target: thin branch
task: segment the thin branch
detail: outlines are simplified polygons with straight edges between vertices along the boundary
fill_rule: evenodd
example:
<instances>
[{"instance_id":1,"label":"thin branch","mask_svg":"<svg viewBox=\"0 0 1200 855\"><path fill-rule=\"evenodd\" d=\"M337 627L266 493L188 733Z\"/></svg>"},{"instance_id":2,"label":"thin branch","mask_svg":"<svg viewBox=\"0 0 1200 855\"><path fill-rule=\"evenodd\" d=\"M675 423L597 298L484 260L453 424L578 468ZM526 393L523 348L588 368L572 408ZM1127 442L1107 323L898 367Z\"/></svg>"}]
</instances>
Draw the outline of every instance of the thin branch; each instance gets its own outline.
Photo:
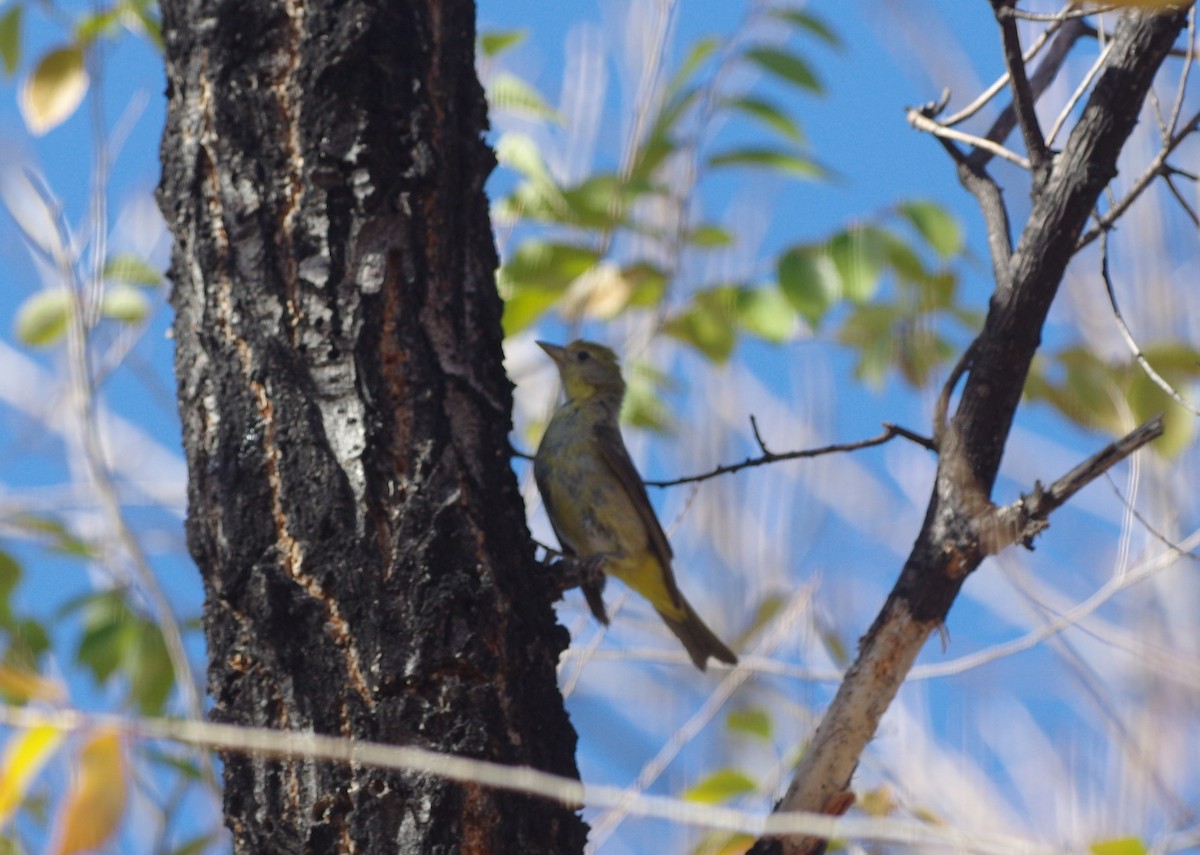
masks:
<instances>
[{"instance_id":1,"label":"thin branch","mask_svg":"<svg viewBox=\"0 0 1200 855\"><path fill-rule=\"evenodd\" d=\"M1010 76L1005 72L966 107L944 120L945 126L954 126L973 116L1007 86ZM1065 15L1062 19L1055 19L1038 37L1023 55L1023 60L1027 63L1033 60L1052 35L1060 28L1065 20L1074 16ZM1057 66L1061 64L1061 58L1054 60L1054 49L1039 67L1039 73L1042 68L1053 64L1056 74ZM1067 51L1079 35L1074 35L1068 39L1061 38L1055 43L1066 41ZM1035 78L1033 82L1035 91L1039 91ZM1006 108L1005 113L1011 115L1011 110Z\"/></svg>"},{"instance_id":2,"label":"thin branch","mask_svg":"<svg viewBox=\"0 0 1200 855\"><path fill-rule=\"evenodd\" d=\"M1052 145L1059 132L1065 124L1071 113L1091 85L1095 77L1103 66L1111 52L1113 44L1111 40L1103 49L1064 106L1052 126L1046 139L1047 145Z\"/></svg>"},{"instance_id":3,"label":"thin branch","mask_svg":"<svg viewBox=\"0 0 1200 855\"><path fill-rule=\"evenodd\" d=\"M1200 410L1189 402L1164 378L1150 365L1133 336L1119 308L1109 267L1108 240L1108 231L1104 230L1100 236L1101 272L1114 318L1121 334L1132 354L1150 380L1186 410L1194 415L1200 416Z\"/></svg>"},{"instance_id":4,"label":"thin branch","mask_svg":"<svg viewBox=\"0 0 1200 855\"><path fill-rule=\"evenodd\" d=\"M1084 487L1104 474L1112 467L1164 433L1164 421L1160 413L1122 438L1110 444L1075 467L1046 488L1037 482L1032 493L1005 507L996 509L992 523L980 520L979 546L988 554L994 554L1010 545L1019 542L1031 549L1033 537L1048 527L1048 516L1064 504Z\"/></svg>"},{"instance_id":5,"label":"thin branch","mask_svg":"<svg viewBox=\"0 0 1200 855\"><path fill-rule=\"evenodd\" d=\"M958 361L951 371L940 392L935 406L933 422L934 442L939 449L947 426L950 399L959 381L971 365L975 350L975 341L972 341L960 357Z\"/></svg>"},{"instance_id":6,"label":"thin branch","mask_svg":"<svg viewBox=\"0 0 1200 855\"><path fill-rule=\"evenodd\" d=\"M1178 189L1173 179L1173 175L1179 172L1176 170L1168 170L1163 176L1166 186L1196 227L1200 228L1200 218L1187 200Z\"/></svg>"},{"instance_id":7,"label":"thin branch","mask_svg":"<svg viewBox=\"0 0 1200 855\"><path fill-rule=\"evenodd\" d=\"M768 450L759 435L757 425L752 416L752 424L757 442L762 453L760 457L748 458L737 464L720 465L705 473L668 480L655 480L645 481L645 485L663 488L702 481L754 467L788 460L817 457L829 454L855 451L884 444L897 437L903 437L931 451L936 450L933 441L912 431L890 423L884 423L884 431L879 436L855 442L830 445L812 449L775 453Z\"/></svg>"},{"instance_id":8,"label":"thin branch","mask_svg":"<svg viewBox=\"0 0 1200 855\"><path fill-rule=\"evenodd\" d=\"M1042 40L1057 30L1058 34L1046 54L1030 78L1029 82L1035 101L1046 91L1056 78L1076 42L1088 33L1088 26L1081 19L1071 19L1062 25L1052 24L1042 35ZM1016 113L1011 103L1001 112L985 135L989 139L998 142L1005 140L1017 123ZM991 155L985 150L977 150L971 156L972 164L979 167L986 165ZM1026 52L1026 62L1030 59L1030 52Z\"/></svg>"},{"instance_id":9,"label":"thin branch","mask_svg":"<svg viewBox=\"0 0 1200 855\"><path fill-rule=\"evenodd\" d=\"M1112 226L1155 179L1171 169L1166 163L1167 158L1184 140L1200 126L1200 112L1198 112L1169 140L1137 179L1129 191L1121 200L1114 204L1106 214L1097 218L1097 225L1082 235L1076 243L1075 252L1079 251L1098 238L1104 230Z\"/></svg>"},{"instance_id":10,"label":"thin branch","mask_svg":"<svg viewBox=\"0 0 1200 855\"><path fill-rule=\"evenodd\" d=\"M1122 8L1120 4L1115 4L1100 6L1086 6L1081 8L1074 3L1070 3L1057 13L1037 13L1019 9L1014 6L996 13L1016 19L1034 22L1057 22L1067 19L1075 19L1087 17L1112 11Z\"/></svg>"},{"instance_id":11,"label":"thin branch","mask_svg":"<svg viewBox=\"0 0 1200 855\"><path fill-rule=\"evenodd\" d=\"M922 111L916 108L909 108L906 115L909 122L914 128L930 133L940 138L958 141L986 151L1010 162L1026 170L1031 170L1031 164L1029 160L1004 147L1004 146L989 139L950 128L925 115Z\"/></svg>"},{"instance_id":12,"label":"thin branch","mask_svg":"<svg viewBox=\"0 0 1200 855\"><path fill-rule=\"evenodd\" d=\"M1014 6L1014 0L991 0L1001 32L1004 58L1010 78L1010 87L1013 96L1012 104L1022 135L1035 179L1035 187L1040 186L1049 167L1050 156L1035 110L1035 98L1027 75L1015 19L1000 13Z\"/></svg>"}]
</instances>

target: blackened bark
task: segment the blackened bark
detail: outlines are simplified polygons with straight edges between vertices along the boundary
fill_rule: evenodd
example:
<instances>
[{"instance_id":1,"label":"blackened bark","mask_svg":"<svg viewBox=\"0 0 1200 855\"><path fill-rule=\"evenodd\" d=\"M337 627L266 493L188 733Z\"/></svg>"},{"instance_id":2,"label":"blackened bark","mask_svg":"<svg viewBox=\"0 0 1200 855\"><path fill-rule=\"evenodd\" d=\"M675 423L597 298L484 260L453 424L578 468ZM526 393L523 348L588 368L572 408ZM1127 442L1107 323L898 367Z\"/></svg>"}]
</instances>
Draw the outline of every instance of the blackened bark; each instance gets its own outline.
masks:
<instances>
[{"instance_id":1,"label":"blackened bark","mask_svg":"<svg viewBox=\"0 0 1200 855\"><path fill-rule=\"evenodd\" d=\"M169 103L159 202L176 239L172 264L178 392L189 471L188 544L204 579L210 686L217 720L411 744L575 776L574 737L555 684L554 665L567 640L530 571L533 553L507 452L512 389L501 368L500 304L492 282L495 259L482 185L494 162L482 139L487 110L473 68L474 6L467 0L162 0ZM314 762L282 762L229 754L225 759L225 813L238 852L569 852L582 850L585 827L573 811L532 799L419 776Z\"/></svg>"}]
</instances>

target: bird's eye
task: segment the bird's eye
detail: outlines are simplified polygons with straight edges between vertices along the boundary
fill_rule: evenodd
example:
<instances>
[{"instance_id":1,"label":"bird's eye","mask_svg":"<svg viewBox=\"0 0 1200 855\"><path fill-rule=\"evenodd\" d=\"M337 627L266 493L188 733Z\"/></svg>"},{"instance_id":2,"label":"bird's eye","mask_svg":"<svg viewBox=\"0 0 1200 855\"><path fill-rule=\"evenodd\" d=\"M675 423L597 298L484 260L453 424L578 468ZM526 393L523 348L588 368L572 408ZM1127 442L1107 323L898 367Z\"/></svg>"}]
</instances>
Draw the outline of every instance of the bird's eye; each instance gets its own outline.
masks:
<instances>
[{"instance_id":1,"label":"bird's eye","mask_svg":"<svg viewBox=\"0 0 1200 855\"><path fill-rule=\"evenodd\" d=\"M581 362L585 362L590 358L590 354L586 351L580 351L577 355L577 361Z\"/></svg>"}]
</instances>

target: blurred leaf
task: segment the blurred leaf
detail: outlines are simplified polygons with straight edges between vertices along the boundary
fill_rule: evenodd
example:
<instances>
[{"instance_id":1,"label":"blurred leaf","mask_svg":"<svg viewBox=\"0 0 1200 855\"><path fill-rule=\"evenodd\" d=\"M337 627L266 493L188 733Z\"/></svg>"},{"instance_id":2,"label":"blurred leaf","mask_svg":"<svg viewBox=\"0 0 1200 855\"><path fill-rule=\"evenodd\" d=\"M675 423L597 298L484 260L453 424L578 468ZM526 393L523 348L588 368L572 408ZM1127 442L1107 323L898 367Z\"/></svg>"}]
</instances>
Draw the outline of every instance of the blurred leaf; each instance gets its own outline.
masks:
<instances>
[{"instance_id":1,"label":"blurred leaf","mask_svg":"<svg viewBox=\"0 0 1200 855\"><path fill-rule=\"evenodd\" d=\"M1146 855L1149 851L1145 844L1139 839L1134 837L1126 837L1094 843L1089 847L1089 851L1095 855Z\"/></svg>"},{"instance_id":2,"label":"blurred leaf","mask_svg":"<svg viewBox=\"0 0 1200 855\"><path fill-rule=\"evenodd\" d=\"M856 376L875 389L881 388L888 372L892 367L892 359L895 347L893 332L899 316L895 307L887 304L865 304L856 306L837 334L839 342L852 348L858 357L855 369Z\"/></svg>"},{"instance_id":3,"label":"blurred leaf","mask_svg":"<svg viewBox=\"0 0 1200 855\"><path fill-rule=\"evenodd\" d=\"M57 681L43 677L34 671L17 668L6 664L0 664L0 693L21 704L34 700L53 702L63 701L67 697L65 687Z\"/></svg>"},{"instance_id":4,"label":"blurred leaf","mask_svg":"<svg viewBox=\"0 0 1200 855\"><path fill-rule=\"evenodd\" d=\"M747 50L743 56L771 74L785 81L815 93L823 93L823 86L807 62L792 53L774 48L760 47Z\"/></svg>"},{"instance_id":5,"label":"blurred leaf","mask_svg":"<svg viewBox=\"0 0 1200 855\"><path fill-rule=\"evenodd\" d=\"M658 267L648 262L639 262L623 269L622 274L631 284L632 290L629 305L642 308L659 306L666 292L667 280L666 274Z\"/></svg>"},{"instance_id":6,"label":"blurred leaf","mask_svg":"<svg viewBox=\"0 0 1200 855\"><path fill-rule=\"evenodd\" d=\"M480 49L484 56L493 58L523 42L527 36L527 32L523 30L497 30L483 33L480 37Z\"/></svg>"},{"instance_id":7,"label":"blurred leaf","mask_svg":"<svg viewBox=\"0 0 1200 855\"><path fill-rule=\"evenodd\" d=\"M701 247L712 247L727 246L734 243L734 237L726 230L718 226L710 224L702 224L689 232L685 237L688 243Z\"/></svg>"},{"instance_id":8,"label":"blurred leaf","mask_svg":"<svg viewBox=\"0 0 1200 855\"><path fill-rule=\"evenodd\" d=\"M160 750L152 746L144 746L141 753L152 762L189 779L197 781L201 780L202 774L198 764L192 759L185 756L177 757Z\"/></svg>"},{"instance_id":9,"label":"blurred leaf","mask_svg":"<svg viewBox=\"0 0 1200 855\"><path fill-rule=\"evenodd\" d=\"M886 233L873 226L859 226L836 235L827 243L827 250L839 274L842 286L841 293L845 298L858 303L865 303L875 296L887 250L888 239Z\"/></svg>"},{"instance_id":10,"label":"blurred leaf","mask_svg":"<svg viewBox=\"0 0 1200 855\"><path fill-rule=\"evenodd\" d=\"M779 260L777 274L781 291L800 315L815 329L828 311L841 298L841 287L836 268L824 248L809 246L796 246L784 253Z\"/></svg>"},{"instance_id":11,"label":"blurred leaf","mask_svg":"<svg viewBox=\"0 0 1200 855\"><path fill-rule=\"evenodd\" d=\"M712 773L697 784L684 792L681 797L685 800L709 804L719 804L754 792L756 788L755 782L743 773L732 769L724 769Z\"/></svg>"},{"instance_id":12,"label":"blurred leaf","mask_svg":"<svg viewBox=\"0 0 1200 855\"><path fill-rule=\"evenodd\" d=\"M46 347L57 343L65 337L69 318L73 305L73 296L66 288L55 287L50 289L38 291L26 299L17 310L14 325L14 335L23 344L34 347Z\"/></svg>"},{"instance_id":13,"label":"blurred leaf","mask_svg":"<svg viewBox=\"0 0 1200 855\"><path fill-rule=\"evenodd\" d=\"M530 178L549 179L549 174L539 147L533 139L527 135L513 132L502 134L496 143L495 150L498 161L502 164L513 169Z\"/></svg>"},{"instance_id":14,"label":"blurred leaf","mask_svg":"<svg viewBox=\"0 0 1200 855\"><path fill-rule=\"evenodd\" d=\"M756 148L744 148L727 151L711 156L708 161L708 165L715 168L727 166L743 166L767 168L794 177L804 179L816 179L826 176L825 169L807 157L779 150Z\"/></svg>"},{"instance_id":15,"label":"blurred leaf","mask_svg":"<svg viewBox=\"0 0 1200 855\"><path fill-rule=\"evenodd\" d=\"M60 836L55 852L59 855L69 855L102 847L114 836L124 812L127 787L127 770L118 731L112 728L102 728L96 730L80 752L78 765L72 783L55 823Z\"/></svg>"},{"instance_id":16,"label":"blurred leaf","mask_svg":"<svg viewBox=\"0 0 1200 855\"><path fill-rule=\"evenodd\" d=\"M698 86L691 86L681 90L668 98L632 159L629 174L633 180L648 181L678 146L673 135L676 122L685 114L699 95L701 90Z\"/></svg>"},{"instance_id":17,"label":"blurred leaf","mask_svg":"<svg viewBox=\"0 0 1200 855\"><path fill-rule=\"evenodd\" d=\"M692 855L745 855L757 840L753 836L739 832L727 832L717 831L704 836L701 842L693 851Z\"/></svg>"},{"instance_id":18,"label":"blurred leaf","mask_svg":"<svg viewBox=\"0 0 1200 855\"><path fill-rule=\"evenodd\" d=\"M664 332L691 345L704 354L713 362L722 363L730 356L736 343L736 333L734 327L734 315L735 289L726 286L694 294L692 305L666 321L663 327Z\"/></svg>"},{"instance_id":19,"label":"blurred leaf","mask_svg":"<svg viewBox=\"0 0 1200 855\"><path fill-rule=\"evenodd\" d=\"M624 423L661 434L668 433L671 429L670 411L664 402L664 392L672 387L672 379L649 363L639 360L628 365L626 371L627 390L622 405L620 417Z\"/></svg>"},{"instance_id":20,"label":"blurred leaf","mask_svg":"<svg viewBox=\"0 0 1200 855\"><path fill-rule=\"evenodd\" d=\"M908 220L934 251L944 259L962 251L964 244L962 230L957 221L942 207L934 203L926 201L912 201L899 206L899 213Z\"/></svg>"},{"instance_id":21,"label":"blurred leaf","mask_svg":"<svg viewBox=\"0 0 1200 855\"><path fill-rule=\"evenodd\" d=\"M804 134L798 125L776 105L764 100L747 96L725 99L722 104L732 110L746 114L756 119L795 143L800 144L804 142Z\"/></svg>"},{"instance_id":22,"label":"blurred leaf","mask_svg":"<svg viewBox=\"0 0 1200 855\"><path fill-rule=\"evenodd\" d=\"M786 8L772 10L771 15L807 31L833 47L838 48L844 47L840 37L820 18L803 10Z\"/></svg>"},{"instance_id":23,"label":"blurred leaf","mask_svg":"<svg viewBox=\"0 0 1200 855\"><path fill-rule=\"evenodd\" d=\"M781 343L794 337L797 331L796 314L792 305L780 288L762 286L737 289L735 308L739 324L748 331L769 342Z\"/></svg>"},{"instance_id":24,"label":"blurred leaf","mask_svg":"<svg viewBox=\"0 0 1200 855\"><path fill-rule=\"evenodd\" d=\"M162 273L143 259L133 254L121 253L110 257L105 264L102 275L105 280L143 286L157 286L163 283Z\"/></svg>"},{"instance_id":25,"label":"blurred leaf","mask_svg":"<svg viewBox=\"0 0 1200 855\"><path fill-rule=\"evenodd\" d=\"M220 835L215 833L209 833L195 837L176 848L169 851L166 855L197 855L207 850L216 844L220 839Z\"/></svg>"},{"instance_id":26,"label":"blurred leaf","mask_svg":"<svg viewBox=\"0 0 1200 855\"><path fill-rule=\"evenodd\" d=\"M82 50L74 45L51 51L42 56L27 79L21 85L18 99L20 110L30 133L36 136L43 135L70 117L82 102L89 85L89 77L84 66Z\"/></svg>"},{"instance_id":27,"label":"blurred leaf","mask_svg":"<svg viewBox=\"0 0 1200 855\"><path fill-rule=\"evenodd\" d=\"M117 3L108 8L84 14L77 20L74 29L74 42L84 48L99 37L112 34L119 29L121 19L126 10L124 3Z\"/></svg>"},{"instance_id":28,"label":"blurred leaf","mask_svg":"<svg viewBox=\"0 0 1200 855\"><path fill-rule=\"evenodd\" d=\"M107 288L101 298L100 313L105 317L129 324L141 323L148 317L150 310L149 302L141 290L130 285L117 284Z\"/></svg>"},{"instance_id":29,"label":"blurred leaf","mask_svg":"<svg viewBox=\"0 0 1200 855\"><path fill-rule=\"evenodd\" d=\"M529 327L559 300L560 295L555 292L531 289L524 289L504 299L504 304L502 325L505 337L509 337Z\"/></svg>"},{"instance_id":30,"label":"blurred leaf","mask_svg":"<svg viewBox=\"0 0 1200 855\"><path fill-rule=\"evenodd\" d=\"M0 56L6 77L11 77L19 67L21 56L21 35L23 11L24 7L20 4L13 4L0 18Z\"/></svg>"},{"instance_id":31,"label":"blurred leaf","mask_svg":"<svg viewBox=\"0 0 1200 855\"><path fill-rule=\"evenodd\" d=\"M858 807L872 817L881 818L891 815L897 810L897 804L890 788L886 785L882 785L873 789L860 794L856 801Z\"/></svg>"},{"instance_id":32,"label":"blurred leaf","mask_svg":"<svg viewBox=\"0 0 1200 855\"><path fill-rule=\"evenodd\" d=\"M156 624L143 620L139 620L131 647L131 653L128 665L131 681L130 692L141 713L145 715L157 716L163 713L175 680L174 672L161 630Z\"/></svg>"},{"instance_id":33,"label":"blurred leaf","mask_svg":"<svg viewBox=\"0 0 1200 855\"><path fill-rule=\"evenodd\" d=\"M526 82L513 74L505 72L496 75L490 82L488 97L489 103L494 109L551 121L560 121L559 114L545 102L540 93Z\"/></svg>"},{"instance_id":34,"label":"blurred leaf","mask_svg":"<svg viewBox=\"0 0 1200 855\"><path fill-rule=\"evenodd\" d=\"M25 797L32 782L65 738L61 730L47 726L39 726L31 728L15 730L7 742L0 769L0 828L8 822Z\"/></svg>"},{"instance_id":35,"label":"blurred leaf","mask_svg":"<svg viewBox=\"0 0 1200 855\"><path fill-rule=\"evenodd\" d=\"M599 259L599 252L589 247L572 244L530 240L521 244L514 255L501 266L499 276L503 288L518 290L525 288L535 288L546 291L560 292L566 288L574 279L594 266Z\"/></svg>"},{"instance_id":36,"label":"blurred leaf","mask_svg":"<svg viewBox=\"0 0 1200 855\"><path fill-rule=\"evenodd\" d=\"M8 519L8 523L24 531L45 538L48 547L58 553L74 557L87 558L94 558L94 551L88 543L78 537L62 522L50 516L25 513Z\"/></svg>"},{"instance_id":37,"label":"blurred leaf","mask_svg":"<svg viewBox=\"0 0 1200 855\"><path fill-rule=\"evenodd\" d=\"M158 6L158 2L133 2L128 8L132 17L136 21L136 25L129 26L132 32L140 28L142 32L160 53L165 49L161 31L161 21L153 15L152 10Z\"/></svg>"},{"instance_id":38,"label":"blurred leaf","mask_svg":"<svg viewBox=\"0 0 1200 855\"><path fill-rule=\"evenodd\" d=\"M563 299L559 310L564 319L572 321L585 317L593 317L605 320L613 318L627 307L632 296L634 285L624 277L621 270L612 262L602 261L574 280Z\"/></svg>"},{"instance_id":39,"label":"blurred leaf","mask_svg":"<svg viewBox=\"0 0 1200 855\"><path fill-rule=\"evenodd\" d=\"M678 93L689 80L697 69L717 50L721 42L719 38L714 36L709 36L697 40L692 46L687 56L666 87L668 99Z\"/></svg>"},{"instance_id":40,"label":"blurred leaf","mask_svg":"<svg viewBox=\"0 0 1200 855\"><path fill-rule=\"evenodd\" d=\"M756 708L746 708L739 710L731 711L727 717L727 727L732 732L759 738L765 741L769 741L772 734L772 724L770 716L765 710Z\"/></svg>"}]
</instances>

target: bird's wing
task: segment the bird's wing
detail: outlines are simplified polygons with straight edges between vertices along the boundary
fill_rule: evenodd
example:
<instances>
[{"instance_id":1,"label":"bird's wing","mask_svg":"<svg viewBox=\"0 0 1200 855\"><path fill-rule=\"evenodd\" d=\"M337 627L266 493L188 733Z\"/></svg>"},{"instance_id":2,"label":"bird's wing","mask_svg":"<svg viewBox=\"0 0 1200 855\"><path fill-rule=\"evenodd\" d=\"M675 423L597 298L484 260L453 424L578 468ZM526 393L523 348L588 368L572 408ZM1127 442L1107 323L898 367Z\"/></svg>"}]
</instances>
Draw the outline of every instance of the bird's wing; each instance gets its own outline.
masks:
<instances>
[{"instance_id":1,"label":"bird's wing","mask_svg":"<svg viewBox=\"0 0 1200 855\"><path fill-rule=\"evenodd\" d=\"M558 516L554 502L550 479L544 469L544 465L541 460L535 459L535 477L550 524L559 542L563 555L575 556L578 552L556 523Z\"/></svg>"},{"instance_id":2,"label":"bird's wing","mask_svg":"<svg viewBox=\"0 0 1200 855\"><path fill-rule=\"evenodd\" d=\"M676 604L681 603L683 598L678 588L671 567L673 553L666 536L654 512L643 482L631 460L616 425L602 422L594 426L594 435L601 457L610 468L627 494L646 530L651 550L663 568L667 590Z\"/></svg>"}]
</instances>

